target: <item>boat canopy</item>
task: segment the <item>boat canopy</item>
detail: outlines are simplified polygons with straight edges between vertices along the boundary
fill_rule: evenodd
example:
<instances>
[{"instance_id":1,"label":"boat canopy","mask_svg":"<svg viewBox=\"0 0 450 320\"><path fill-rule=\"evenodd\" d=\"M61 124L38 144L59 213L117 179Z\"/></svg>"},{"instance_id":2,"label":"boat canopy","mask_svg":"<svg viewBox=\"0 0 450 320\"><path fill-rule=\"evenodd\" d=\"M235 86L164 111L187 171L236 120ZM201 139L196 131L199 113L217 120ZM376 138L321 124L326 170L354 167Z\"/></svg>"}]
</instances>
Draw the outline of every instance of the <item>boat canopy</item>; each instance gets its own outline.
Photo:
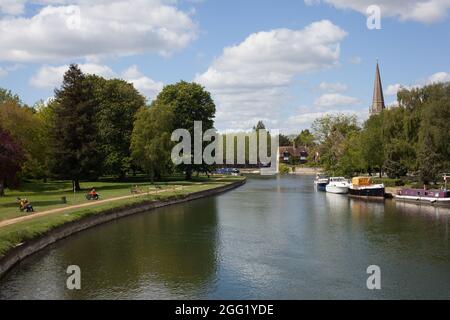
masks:
<instances>
[{"instance_id":1,"label":"boat canopy","mask_svg":"<svg viewBox=\"0 0 450 320\"><path fill-rule=\"evenodd\" d=\"M352 184L355 186L367 186L372 184L372 180L371 177L356 177L352 179Z\"/></svg>"}]
</instances>

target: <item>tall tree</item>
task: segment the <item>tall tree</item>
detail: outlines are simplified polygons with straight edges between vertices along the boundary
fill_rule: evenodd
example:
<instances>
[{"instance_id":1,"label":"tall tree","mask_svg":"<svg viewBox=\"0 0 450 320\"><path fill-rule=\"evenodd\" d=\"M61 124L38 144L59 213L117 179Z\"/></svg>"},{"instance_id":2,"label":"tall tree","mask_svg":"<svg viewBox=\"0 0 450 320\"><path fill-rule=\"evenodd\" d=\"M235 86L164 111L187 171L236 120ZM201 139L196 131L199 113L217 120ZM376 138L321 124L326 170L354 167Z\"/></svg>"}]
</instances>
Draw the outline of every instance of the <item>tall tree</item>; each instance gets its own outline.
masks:
<instances>
[{"instance_id":1,"label":"tall tree","mask_svg":"<svg viewBox=\"0 0 450 320\"><path fill-rule=\"evenodd\" d=\"M295 138L295 142L297 146L301 146L309 148L314 146L315 144L315 139L314 135L309 131L311 130L305 129L307 130L302 130L300 134Z\"/></svg>"},{"instance_id":2,"label":"tall tree","mask_svg":"<svg viewBox=\"0 0 450 320\"><path fill-rule=\"evenodd\" d=\"M64 76L64 80L61 88L55 90L54 129L53 172L62 178L71 179L76 190L81 190L80 185L80 180L87 178L97 178L101 170L98 166L100 162L100 156L98 139L96 128L96 114L98 110L92 103L93 87L89 83L85 81L86 77L82 72L77 65L71 65Z\"/></svg>"},{"instance_id":3,"label":"tall tree","mask_svg":"<svg viewBox=\"0 0 450 320\"><path fill-rule=\"evenodd\" d=\"M339 162L346 152L348 144L348 139L361 130L358 125L356 115L349 116L342 114L336 115L329 115L316 119L313 123L312 128L317 141L320 143L318 150L320 155L320 163L324 166L325 170L334 173L339 171Z\"/></svg>"},{"instance_id":4,"label":"tall tree","mask_svg":"<svg viewBox=\"0 0 450 320\"><path fill-rule=\"evenodd\" d=\"M362 156L363 160L364 158L365 166L369 173L372 173L372 170L378 170L381 178L383 170L383 165L385 161L384 149L385 147L384 141L383 126L384 113L382 112L381 114L373 115L364 123L364 127L361 133L361 141L364 141L362 150L361 148Z\"/></svg>"},{"instance_id":5,"label":"tall tree","mask_svg":"<svg viewBox=\"0 0 450 320\"><path fill-rule=\"evenodd\" d=\"M286 136L282 134L280 134L279 137L279 146L284 146L284 147L288 146L292 146L292 141Z\"/></svg>"},{"instance_id":6,"label":"tall tree","mask_svg":"<svg viewBox=\"0 0 450 320\"><path fill-rule=\"evenodd\" d=\"M98 134L98 141L103 158L102 169L102 173L117 175L122 178L131 167L131 158L130 151L131 137L136 114L141 107L145 106L145 99L131 84L119 79L106 80L97 76L90 75L86 77L85 82L89 83L89 86L94 88L93 104L95 105L98 111L95 118Z\"/></svg>"},{"instance_id":7,"label":"tall tree","mask_svg":"<svg viewBox=\"0 0 450 320\"><path fill-rule=\"evenodd\" d=\"M152 180L159 179L162 175L170 173L172 168L171 155L171 151L173 144L171 141L171 133L173 118L173 113L171 109L160 106L154 102L150 108L142 108L137 114L131 141L131 154L134 161L150 175Z\"/></svg>"},{"instance_id":8,"label":"tall tree","mask_svg":"<svg viewBox=\"0 0 450 320\"><path fill-rule=\"evenodd\" d=\"M184 171L187 181L191 179L193 171L204 171L205 167L204 163L200 165L195 165L193 160L194 154L194 121L201 121L203 131L213 128L216 108L213 100L210 94L199 84L182 81L172 85L166 86L158 96L155 103L160 106L171 109L174 115L171 132L177 129L185 129L189 131L191 135L191 148L192 164L183 164L178 166L179 170Z\"/></svg>"},{"instance_id":9,"label":"tall tree","mask_svg":"<svg viewBox=\"0 0 450 320\"><path fill-rule=\"evenodd\" d=\"M17 174L20 170L23 162L23 152L20 146L12 137L9 133L0 127L0 196L4 196L4 191L7 186L13 186L17 181Z\"/></svg>"},{"instance_id":10,"label":"tall tree","mask_svg":"<svg viewBox=\"0 0 450 320\"><path fill-rule=\"evenodd\" d=\"M22 105L22 102L19 96L15 94L14 94L9 90L3 89L5 88L0 88L0 105L6 102L12 102L17 104L18 105Z\"/></svg>"},{"instance_id":11,"label":"tall tree","mask_svg":"<svg viewBox=\"0 0 450 320\"><path fill-rule=\"evenodd\" d=\"M49 146L49 141L42 136L41 133L45 123L37 116L36 109L23 106L12 100L8 100L0 105L0 121L4 129L8 131L11 135L22 147L25 161L22 168L22 172L23 176L33 178L41 178L45 175L46 169L46 152Z\"/></svg>"},{"instance_id":12,"label":"tall tree","mask_svg":"<svg viewBox=\"0 0 450 320\"><path fill-rule=\"evenodd\" d=\"M438 181L438 177L441 172L443 165L439 155L436 151L436 147L431 136L430 132L426 132L420 144L420 148L418 156L418 164L420 180L426 185L432 182Z\"/></svg>"},{"instance_id":13,"label":"tall tree","mask_svg":"<svg viewBox=\"0 0 450 320\"><path fill-rule=\"evenodd\" d=\"M258 121L257 125L253 127L253 130L259 131L257 130L262 130L266 129L266 127L263 121L259 120L261 121Z\"/></svg>"}]
</instances>

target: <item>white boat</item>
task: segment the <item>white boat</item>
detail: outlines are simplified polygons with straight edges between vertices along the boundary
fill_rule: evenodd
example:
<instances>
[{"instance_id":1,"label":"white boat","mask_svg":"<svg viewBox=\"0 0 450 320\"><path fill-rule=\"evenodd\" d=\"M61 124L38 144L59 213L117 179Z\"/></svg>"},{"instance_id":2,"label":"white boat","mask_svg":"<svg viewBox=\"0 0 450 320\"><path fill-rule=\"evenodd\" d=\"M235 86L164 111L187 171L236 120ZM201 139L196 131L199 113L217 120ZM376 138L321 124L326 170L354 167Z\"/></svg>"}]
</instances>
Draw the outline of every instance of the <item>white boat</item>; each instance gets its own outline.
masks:
<instances>
[{"instance_id":1,"label":"white boat","mask_svg":"<svg viewBox=\"0 0 450 320\"><path fill-rule=\"evenodd\" d=\"M322 191L325 192L326 190L326 186L327 186L329 182L329 178L323 175L319 174L317 174L314 183L318 191Z\"/></svg>"},{"instance_id":2,"label":"white boat","mask_svg":"<svg viewBox=\"0 0 450 320\"><path fill-rule=\"evenodd\" d=\"M326 187L326 191L329 193L342 194L346 194L349 192L350 184L348 180L343 177L331 177L329 183Z\"/></svg>"}]
</instances>

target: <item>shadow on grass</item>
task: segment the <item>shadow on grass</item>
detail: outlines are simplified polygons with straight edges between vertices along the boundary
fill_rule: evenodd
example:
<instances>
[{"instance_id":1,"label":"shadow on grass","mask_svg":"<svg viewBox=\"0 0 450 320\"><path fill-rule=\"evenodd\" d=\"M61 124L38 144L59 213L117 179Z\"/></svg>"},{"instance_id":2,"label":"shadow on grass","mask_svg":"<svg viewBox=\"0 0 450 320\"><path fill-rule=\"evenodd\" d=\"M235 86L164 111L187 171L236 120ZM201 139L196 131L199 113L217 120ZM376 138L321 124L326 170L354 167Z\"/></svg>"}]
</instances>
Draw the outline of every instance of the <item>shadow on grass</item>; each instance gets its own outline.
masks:
<instances>
[{"instance_id":1,"label":"shadow on grass","mask_svg":"<svg viewBox=\"0 0 450 320\"><path fill-rule=\"evenodd\" d=\"M71 183L67 181L54 181L43 183L45 182L31 181L26 181L21 184L18 190L13 190L23 193L29 192L38 193L53 191L62 190L71 188Z\"/></svg>"},{"instance_id":2,"label":"shadow on grass","mask_svg":"<svg viewBox=\"0 0 450 320\"><path fill-rule=\"evenodd\" d=\"M83 187L82 190L76 193L87 193L94 187L98 192L130 189L136 184L140 186L144 184L147 186L170 186L174 185L189 186L201 183L206 185L236 181L238 180L221 177L213 177L209 178L205 177L193 177L191 181L184 180L184 176L163 177L160 181L156 181L152 184L147 177L140 176L128 178L122 181L112 178L103 178L96 181L80 181ZM6 193L8 196L15 197L25 197L32 198L33 194L47 196L66 196L72 192L70 181L51 181L46 183L35 181L27 181L22 184L18 190L12 190ZM105 182L105 186L101 184Z\"/></svg>"}]
</instances>

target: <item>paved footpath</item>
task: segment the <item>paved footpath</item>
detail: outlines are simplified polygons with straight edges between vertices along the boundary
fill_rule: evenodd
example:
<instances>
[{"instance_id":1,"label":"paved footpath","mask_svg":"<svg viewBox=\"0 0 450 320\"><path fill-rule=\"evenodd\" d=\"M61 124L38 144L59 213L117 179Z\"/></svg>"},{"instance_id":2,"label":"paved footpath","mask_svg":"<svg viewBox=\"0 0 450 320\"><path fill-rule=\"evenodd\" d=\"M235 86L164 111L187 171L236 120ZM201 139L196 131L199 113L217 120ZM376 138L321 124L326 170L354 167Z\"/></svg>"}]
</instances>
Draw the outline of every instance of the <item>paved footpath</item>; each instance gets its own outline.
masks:
<instances>
[{"instance_id":1,"label":"paved footpath","mask_svg":"<svg viewBox=\"0 0 450 320\"><path fill-rule=\"evenodd\" d=\"M7 220L0 222L0 228L3 227L12 225L17 223L26 221L45 216L70 210L75 209L88 207L102 204L117 201L126 199L139 197L162 193L172 191L182 190L182 187L176 187L178 188L160 190L155 192L148 193L136 194L125 196L113 198L80 204L57 209L49 210L32 214L25 216Z\"/></svg>"}]
</instances>

